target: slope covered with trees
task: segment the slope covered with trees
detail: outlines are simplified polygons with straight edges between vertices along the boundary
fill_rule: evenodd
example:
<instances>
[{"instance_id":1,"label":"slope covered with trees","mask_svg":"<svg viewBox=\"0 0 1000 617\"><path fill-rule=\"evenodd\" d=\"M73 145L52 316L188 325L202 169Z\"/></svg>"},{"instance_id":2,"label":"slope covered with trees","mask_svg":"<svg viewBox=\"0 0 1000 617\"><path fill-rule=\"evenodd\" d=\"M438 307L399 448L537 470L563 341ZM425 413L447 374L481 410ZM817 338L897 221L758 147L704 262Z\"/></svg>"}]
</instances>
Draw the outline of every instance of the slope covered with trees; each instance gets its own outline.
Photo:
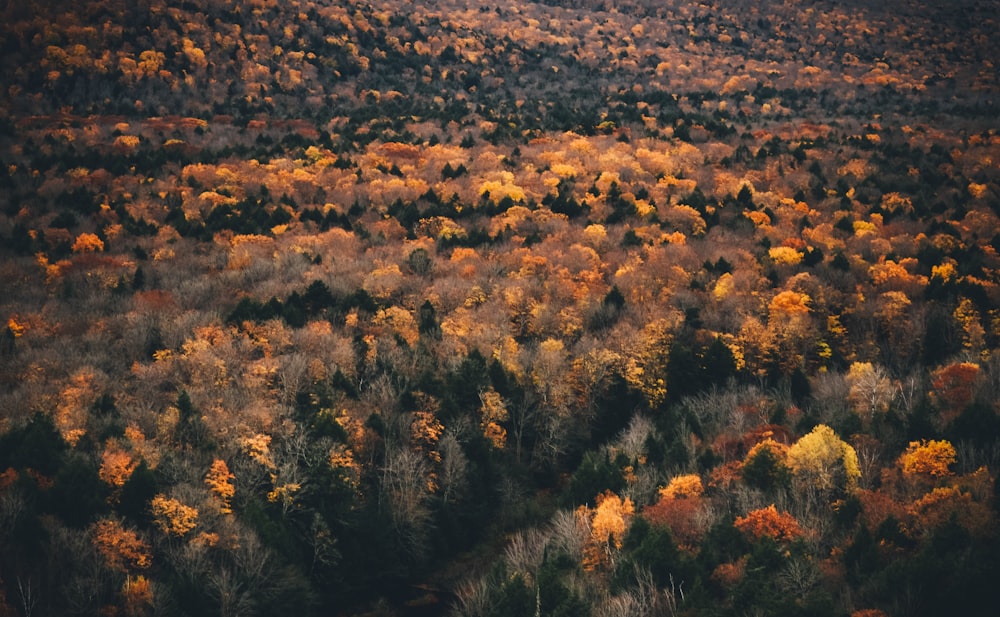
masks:
<instances>
[{"instance_id":1,"label":"slope covered with trees","mask_svg":"<svg viewBox=\"0 0 1000 617\"><path fill-rule=\"evenodd\" d=\"M133 2L4 3L0 16L0 501L0 615L832 615L988 615L998 604L1000 494L1000 178L998 5L988 2L795 2L591 0L527 2L341 0Z\"/></svg>"}]
</instances>

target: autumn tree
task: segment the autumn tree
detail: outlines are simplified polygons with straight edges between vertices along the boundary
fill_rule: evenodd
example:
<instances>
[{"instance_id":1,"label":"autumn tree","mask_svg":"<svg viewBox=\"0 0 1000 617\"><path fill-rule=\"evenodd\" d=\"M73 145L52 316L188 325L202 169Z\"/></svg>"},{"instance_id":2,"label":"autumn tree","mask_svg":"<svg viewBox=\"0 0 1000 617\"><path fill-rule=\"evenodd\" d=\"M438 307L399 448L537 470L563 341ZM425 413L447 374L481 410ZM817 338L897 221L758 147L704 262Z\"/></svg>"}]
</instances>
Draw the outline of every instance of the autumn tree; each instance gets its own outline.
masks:
<instances>
[{"instance_id":1,"label":"autumn tree","mask_svg":"<svg viewBox=\"0 0 1000 617\"><path fill-rule=\"evenodd\" d=\"M657 501L642 509L642 517L652 525L667 527L681 548L694 552L705 531L706 509L707 503L702 497L705 489L700 477L694 474L686 474L674 477L666 487L660 489Z\"/></svg>"},{"instance_id":2,"label":"autumn tree","mask_svg":"<svg viewBox=\"0 0 1000 617\"><path fill-rule=\"evenodd\" d=\"M788 486L791 479L791 470L786 462L789 449L787 445L774 441L770 437L753 446L747 454L740 466L740 476L746 484L764 491L771 491Z\"/></svg>"},{"instance_id":3,"label":"autumn tree","mask_svg":"<svg viewBox=\"0 0 1000 617\"><path fill-rule=\"evenodd\" d=\"M505 402L500 394L491 387L479 394L482 404L480 408L480 428L483 434L496 449L503 449L506 443L507 433L502 424L508 420L509 414Z\"/></svg>"},{"instance_id":4,"label":"autumn tree","mask_svg":"<svg viewBox=\"0 0 1000 617\"><path fill-rule=\"evenodd\" d=\"M111 500L117 502L121 489L127 482L138 465L138 461L114 443L109 443L107 447L102 454L99 472L99 477L112 488Z\"/></svg>"},{"instance_id":5,"label":"autumn tree","mask_svg":"<svg viewBox=\"0 0 1000 617\"><path fill-rule=\"evenodd\" d=\"M124 526L118 521L114 519L102 519L92 526L92 542L112 570L129 573L150 567L152 560L152 551L149 543L142 539L135 531Z\"/></svg>"},{"instance_id":6,"label":"autumn tree","mask_svg":"<svg viewBox=\"0 0 1000 617\"><path fill-rule=\"evenodd\" d=\"M100 252L104 251L105 246L103 241L96 235L91 233L85 233L79 235L74 242L72 248L73 252L78 253Z\"/></svg>"},{"instance_id":7,"label":"autumn tree","mask_svg":"<svg viewBox=\"0 0 1000 617\"><path fill-rule=\"evenodd\" d=\"M170 498L163 494L158 494L150 501L150 507L156 527L169 536L184 537L198 525L198 509L184 504L179 500Z\"/></svg>"},{"instance_id":8,"label":"autumn tree","mask_svg":"<svg viewBox=\"0 0 1000 617\"><path fill-rule=\"evenodd\" d=\"M787 512L779 512L773 503L766 507L750 511L744 516L735 518L734 526L753 540L758 540L765 537L781 542L786 542L794 540L803 535L803 531L797 520Z\"/></svg>"},{"instance_id":9,"label":"autumn tree","mask_svg":"<svg viewBox=\"0 0 1000 617\"><path fill-rule=\"evenodd\" d=\"M123 613L129 617L136 617L149 614L154 602L154 586L151 580L142 575L126 579L122 586L121 592Z\"/></svg>"},{"instance_id":10,"label":"autumn tree","mask_svg":"<svg viewBox=\"0 0 1000 617\"><path fill-rule=\"evenodd\" d=\"M970 362L958 362L941 367L932 373L932 396L941 406L946 420L955 417L972 401L975 391L975 386L982 370L979 364Z\"/></svg>"},{"instance_id":11,"label":"autumn tree","mask_svg":"<svg viewBox=\"0 0 1000 617\"><path fill-rule=\"evenodd\" d=\"M232 481L235 477L230 471L224 460L220 459L215 459L209 469L204 479L205 484L220 502L220 511L225 514L232 513L231 504L231 500L235 493L235 488Z\"/></svg>"},{"instance_id":12,"label":"autumn tree","mask_svg":"<svg viewBox=\"0 0 1000 617\"><path fill-rule=\"evenodd\" d=\"M842 490L854 488L860 476L860 471L856 453L851 446L839 438L829 426L819 424L809 433L798 440L788 449L787 460L795 479L804 486L826 493L837 490Z\"/></svg>"},{"instance_id":13,"label":"autumn tree","mask_svg":"<svg viewBox=\"0 0 1000 617\"><path fill-rule=\"evenodd\" d=\"M906 476L927 476L938 478L953 475L953 471L949 468L956 462L956 451L953 445L945 440L924 440L910 442L906 450L898 459L898 465Z\"/></svg>"},{"instance_id":14,"label":"autumn tree","mask_svg":"<svg viewBox=\"0 0 1000 617\"><path fill-rule=\"evenodd\" d=\"M634 510L634 505L628 497L623 499L611 491L606 491L597 497L594 510L582 505L577 511L577 516L589 524L590 534L584 552L584 568L590 570L600 567L613 567L615 554L620 550Z\"/></svg>"}]
</instances>

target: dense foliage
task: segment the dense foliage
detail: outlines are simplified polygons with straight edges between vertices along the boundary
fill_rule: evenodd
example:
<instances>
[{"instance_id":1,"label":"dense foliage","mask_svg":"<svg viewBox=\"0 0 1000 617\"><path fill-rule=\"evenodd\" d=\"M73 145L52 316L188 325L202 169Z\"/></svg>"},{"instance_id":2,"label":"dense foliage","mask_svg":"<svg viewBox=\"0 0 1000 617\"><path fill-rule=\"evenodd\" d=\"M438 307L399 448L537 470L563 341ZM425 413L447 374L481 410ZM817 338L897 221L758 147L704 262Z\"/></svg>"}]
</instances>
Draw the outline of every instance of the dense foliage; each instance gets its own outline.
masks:
<instances>
[{"instance_id":1,"label":"dense foliage","mask_svg":"<svg viewBox=\"0 0 1000 617\"><path fill-rule=\"evenodd\" d=\"M48 1L3 4L0 15L0 434L0 615L712 615L989 615L999 606L1000 538L1000 178L998 5L990 2L800 2L593 0L522 2L339 0Z\"/></svg>"}]
</instances>

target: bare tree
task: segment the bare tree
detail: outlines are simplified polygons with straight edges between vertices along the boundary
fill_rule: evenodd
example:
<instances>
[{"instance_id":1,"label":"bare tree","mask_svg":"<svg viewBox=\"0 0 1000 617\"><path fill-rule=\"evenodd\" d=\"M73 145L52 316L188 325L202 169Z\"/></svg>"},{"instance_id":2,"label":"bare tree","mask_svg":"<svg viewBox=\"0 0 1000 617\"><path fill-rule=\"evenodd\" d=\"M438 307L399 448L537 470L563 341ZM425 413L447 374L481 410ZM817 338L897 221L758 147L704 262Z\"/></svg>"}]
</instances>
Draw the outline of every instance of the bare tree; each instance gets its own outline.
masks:
<instances>
[{"instance_id":1,"label":"bare tree","mask_svg":"<svg viewBox=\"0 0 1000 617\"><path fill-rule=\"evenodd\" d=\"M530 529L517 532L509 541L503 553L510 572L528 573L533 581L544 560L548 537L546 533L537 529Z\"/></svg>"},{"instance_id":2,"label":"bare tree","mask_svg":"<svg viewBox=\"0 0 1000 617\"><path fill-rule=\"evenodd\" d=\"M426 551L432 516L428 504L430 494L427 492L428 472L427 464L423 456L405 446L388 448L382 470L380 498L382 504L388 507L394 530L402 544L412 556L420 556Z\"/></svg>"},{"instance_id":3,"label":"bare tree","mask_svg":"<svg viewBox=\"0 0 1000 617\"><path fill-rule=\"evenodd\" d=\"M881 365L868 363L854 363L851 368L846 378L850 387L849 398L854 404L856 410L869 420L877 413L886 411L897 393L898 389L889 378L887 371Z\"/></svg>"},{"instance_id":4,"label":"bare tree","mask_svg":"<svg viewBox=\"0 0 1000 617\"><path fill-rule=\"evenodd\" d=\"M647 440L652 433L656 430L653 421L645 415L641 414L637 414L632 417L628 426L622 433L618 441L619 449L630 459L635 459L644 454Z\"/></svg>"},{"instance_id":5,"label":"bare tree","mask_svg":"<svg viewBox=\"0 0 1000 617\"><path fill-rule=\"evenodd\" d=\"M26 576L23 580L21 576L16 576L16 584L18 595L18 605L25 617L31 617L38 602L38 593L37 588L33 588L31 578Z\"/></svg>"},{"instance_id":6,"label":"bare tree","mask_svg":"<svg viewBox=\"0 0 1000 617\"><path fill-rule=\"evenodd\" d=\"M211 594L218 603L220 617L234 617L255 614L254 603L252 596L252 590L249 584L227 567L223 566L212 571L208 578L209 588Z\"/></svg>"},{"instance_id":7,"label":"bare tree","mask_svg":"<svg viewBox=\"0 0 1000 617\"><path fill-rule=\"evenodd\" d=\"M882 454L883 446L880 441L867 434L861 434L852 437L852 446L856 452L861 473L860 484L863 488L872 488L882 464Z\"/></svg>"},{"instance_id":8,"label":"bare tree","mask_svg":"<svg viewBox=\"0 0 1000 617\"><path fill-rule=\"evenodd\" d=\"M554 514L550 522L549 547L556 552L563 552L576 562L582 559L584 549L590 536L589 524L581 520L573 511L561 510Z\"/></svg>"},{"instance_id":9,"label":"bare tree","mask_svg":"<svg viewBox=\"0 0 1000 617\"><path fill-rule=\"evenodd\" d=\"M925 394L926 388L923 380L919 375L911 374L897 382L897 386L895 399L899 401L898 408L905 417L908 417Z\"/></svg>"},{"instance_id":10,"label":"bare tree","mask_svg":"<svg viewBox=\"0 0 1000 617\"><path fill-rule=\"evenodd\" d=\"M453 617L481 617L487 615L492 607L493 602L489 580L483 576L483 578L462 584L456 592L456 602L452 612Z\"/></svg>"},{"instance_id":11,"label":"bare tree","mask_svg":"<svg viewBox=\"0 0 1000 617\"><path fill-rule=\"evenodd\" d=\"M817 567L809 559L799 557L789 560L785 567L778 573L777 578L778 585L782 590L800 600L804 598L820 581L821 575Z\"/></svg>"},{"instance_id":12,"label":"bare tree","mask_svg":"<svg viewBox=\"0 0 1000 617\"><path fill-rule=\"evenodd\" d=\"M440 489L442 501L446 504L460 496L466 485L468 468L468 460L463 451L461 445L453 432L447 431L438 442L437 448L441 455Z\"/></svg>"},{"instance_id":13,"label":"bare tree","mask_svg":"<svg viewBox=\"0 0 1000 617\"><path fill-rule=\"evenodd\" d=\"M304 383L309 371L310 358L306 354L294 353L282 358L281 366L278 371L278 376L281 386L281 400L284 405L290 405L295 402L295 398Z\"/></svg>"},{"instance_id":14,"label":"bare tree","mask_svg":"<svg viewBox=\"0 0 1000 617\"><path fill-rule=\"evenodd\" d=\"M526 433L541 414L537 400L532 390L526 389L522 398L509 408L511 427L511 433L514 439L514 453L517 461L523 462L524 446L524 437Z\"/></svg>"}]
</instances>

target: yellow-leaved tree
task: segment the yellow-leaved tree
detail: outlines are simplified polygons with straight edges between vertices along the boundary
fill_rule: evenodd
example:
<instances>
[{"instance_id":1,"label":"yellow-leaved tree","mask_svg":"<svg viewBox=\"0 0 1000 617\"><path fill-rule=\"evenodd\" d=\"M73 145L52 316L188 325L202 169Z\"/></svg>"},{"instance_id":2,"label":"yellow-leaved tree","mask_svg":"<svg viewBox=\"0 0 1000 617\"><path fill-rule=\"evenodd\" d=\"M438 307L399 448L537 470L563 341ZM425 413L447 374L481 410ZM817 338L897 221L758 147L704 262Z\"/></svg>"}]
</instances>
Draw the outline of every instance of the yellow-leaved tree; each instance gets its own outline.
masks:
<instances>
[{"instance_id":1,"label":"yellow-leaved tree","mask_svg":"<svg viewBox=\"0 0 1000 617\"><path fill-rule=\"evenodd\" d=\"M787 453L787 463L793 473L794 479L805 487L811 487L825 493L836 490L849 490L855 488L861 475L857 455L854 448L839 438L830 426L820 424L790 447Z\"/></svg>"},{"instance_id":2,"label":"yellow-leaved tree","mask_svg":"<svg viewBox=\"0 0 1000 617\"><path fill-rule=\"evenodd\" d=\"M501 395L491 387L480 393L481 406L480 411L481 416L480 425L483 434L496 449L503 449L506 444L507 431L500 423L507 421L509 417L508 409Z\"/></svg>"},{"instance_id":3,"label":"yellow-leaved tree","mask_svg":"<svg viewBox=\"0 0 1000 617\"><path fill-rule=\"evenodd\" d=\"M599 566L614 566L614 556L622 546L625 534L634 511L634 503L628 498L623 499L610 490L598 495L596 508L592 510L582 505L577 512L578 517L589 520L590 536L584 549L584 568L591 571Z\"/></svg>"},{"instance_id":4,"label":"yellow-leaved tree","mask_svg":"<svg viewBox=\"0 0 1000 617\"><path fill-rule=\"evenodd\" d=\"M700 497L704 491L704 486L700 477L696 474L687 474L674 477L666 487L660 489L659 493L662 498L673 499L683 499Z\"/></svg>"}]
</instances>

